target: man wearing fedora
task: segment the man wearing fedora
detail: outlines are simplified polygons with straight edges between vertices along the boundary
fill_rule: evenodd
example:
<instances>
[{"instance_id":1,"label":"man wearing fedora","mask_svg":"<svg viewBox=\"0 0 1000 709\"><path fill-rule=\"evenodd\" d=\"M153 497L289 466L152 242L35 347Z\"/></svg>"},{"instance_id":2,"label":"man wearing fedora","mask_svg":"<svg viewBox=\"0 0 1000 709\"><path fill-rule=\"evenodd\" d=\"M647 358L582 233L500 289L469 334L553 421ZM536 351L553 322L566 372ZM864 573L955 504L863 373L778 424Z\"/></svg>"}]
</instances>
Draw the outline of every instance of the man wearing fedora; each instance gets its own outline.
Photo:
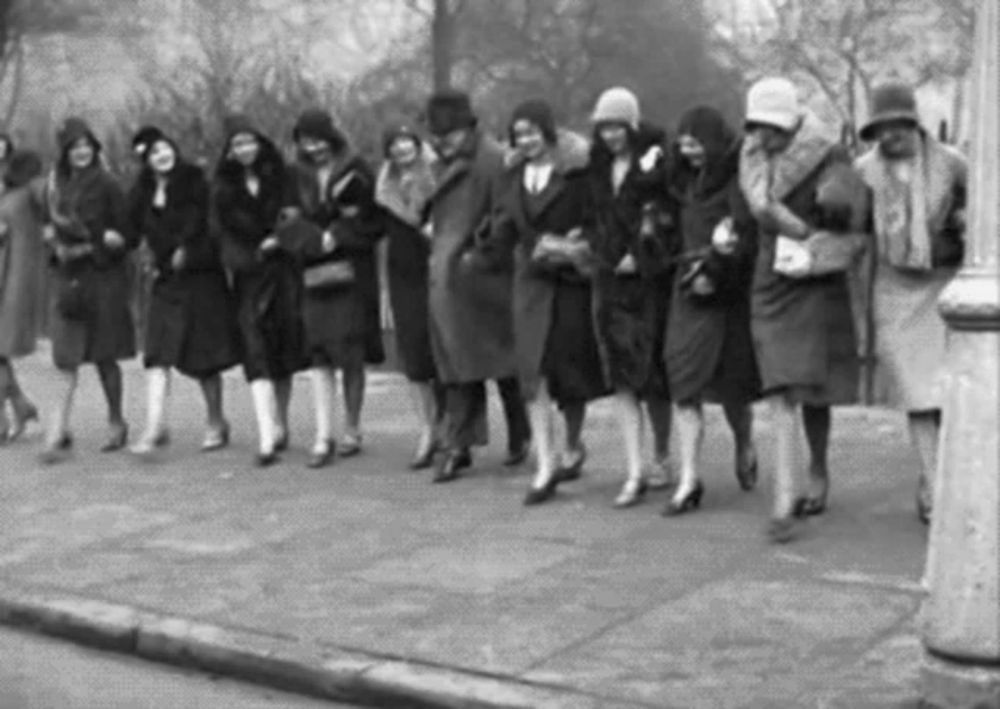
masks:
<instances>
[{"instance_id":1,"label":"man wearing fedora","mask_svg":"<svg viewBox=\"0 0 1000 709\"><path fill-rule=\"evenodd\" d=\"M439 379L444 386L447 426L446 455L438 467L434 482L450 482L472 464L471 447L488 443L486 381L497 380L508 428L508 454L505 465L519 465L527 456L530 440L528 417L515 373L512 303L512 269L500 264L482 262L477 247L488 241L503 168L503 148L479 128L467 94L447 89L432 96L427 104L426 119L432 143L439 156L434 190L428 207L426 231L431 239L429 275L429 308L431 344Z\"/></svg>"},{"instance_id":2,"label":"man wearing fedora","mask_svg":"<svg viewBox=\"0 0 1000 709\"><path fill-rule=\"evenodd\" d=\"M873 94L871 119L861 128L860 137L874 145L856 161L856 168L873 191L873 252L867 272L867 297L873 327L876 394L877 401L907 412L912 441L920 462L917 508L922 521L929 522L941 424L941 412L945 391L946 325L937 312L937 303L942 291L961 266L964 256L964 210L966 197L967 161L958 151L939 142L921 126L913 88L895 81L878 87Z\"/></svg>"}]
</instances>

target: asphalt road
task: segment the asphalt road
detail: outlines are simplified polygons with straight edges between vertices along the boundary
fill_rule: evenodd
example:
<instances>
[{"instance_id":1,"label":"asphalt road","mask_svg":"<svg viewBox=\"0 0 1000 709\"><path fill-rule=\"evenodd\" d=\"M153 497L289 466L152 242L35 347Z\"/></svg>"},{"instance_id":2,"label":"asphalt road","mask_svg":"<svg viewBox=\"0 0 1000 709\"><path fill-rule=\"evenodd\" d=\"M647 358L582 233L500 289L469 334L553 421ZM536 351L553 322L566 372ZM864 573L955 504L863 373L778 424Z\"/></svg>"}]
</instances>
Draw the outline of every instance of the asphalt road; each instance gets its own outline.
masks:
<instances>
[{"instance_id":1,"label":"asphalt road","mask_svg":"<svg viewBox=\"0 0 1000 709\"><path fill-rule=\"evenodd\" d=\"M312 699L233 681L151 663L125 656L93 650L61 641L0 628L0 709L339 709L355 706Z\"/></svg>"}]
</instances>

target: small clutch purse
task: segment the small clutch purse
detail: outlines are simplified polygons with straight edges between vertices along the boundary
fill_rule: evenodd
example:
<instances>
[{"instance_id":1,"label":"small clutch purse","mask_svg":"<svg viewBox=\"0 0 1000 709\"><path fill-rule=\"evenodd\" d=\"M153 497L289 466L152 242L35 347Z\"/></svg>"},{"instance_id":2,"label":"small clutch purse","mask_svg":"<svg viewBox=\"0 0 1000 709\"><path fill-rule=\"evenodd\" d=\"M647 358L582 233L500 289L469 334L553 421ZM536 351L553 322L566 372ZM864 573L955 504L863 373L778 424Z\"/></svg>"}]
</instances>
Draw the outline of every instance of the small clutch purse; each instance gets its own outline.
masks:
<instances>
[{"instance_id":1,"label":"small clutch purse","mask_svg":"<svg viewBox=\"0 0 1000 709\"><path fill-rule=\"evenodd\" d=\"M352 262L347 260L337 260L306 267L303 272L303 282L306 290L327 290L345 287L353 284L356 280L356 272Z\"/></svg>"}]
</instances>

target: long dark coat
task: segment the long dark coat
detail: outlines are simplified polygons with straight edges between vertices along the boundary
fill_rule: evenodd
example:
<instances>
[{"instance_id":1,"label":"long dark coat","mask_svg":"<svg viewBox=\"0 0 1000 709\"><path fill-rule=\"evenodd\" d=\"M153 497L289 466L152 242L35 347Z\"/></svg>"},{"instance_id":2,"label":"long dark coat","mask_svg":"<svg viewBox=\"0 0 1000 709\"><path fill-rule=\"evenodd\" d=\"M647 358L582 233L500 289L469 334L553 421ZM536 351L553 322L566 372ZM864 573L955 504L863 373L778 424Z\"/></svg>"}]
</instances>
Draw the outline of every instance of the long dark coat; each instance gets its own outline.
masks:
<instances>
[{"instance_id":1,"label":"long dark coat","mask_svg":"<svg viewBox=\"0 0 1000 709\"><path fill-rule=\"evenodd\" d=\"M678 153L672 164L671 192L678 207L678 226L685 262L676 274L667 331L665 357L672 396L678 402L701 400L721 402L747 402L758 396L760 387L750 328L750 291L756 247L756 226L743 199L739 184L739 141L716 111L708 109L695 109L682 118L678 132L696 138L706 148L706 166L695 172ZM725 218L731 218L739 240L732 255L722 256L711 248L713 231ZM697 268L713 282L716 292L710 297L696 296L683 285L690 268Z\"/></svg>"},{"instance_id":2,"label":"long dark coat","mask_svg":"<svg viewBox=\"0 0 1000 709\"><path fill-rule=\"evenodd\" d=\"M595 229L595 247L601 264L595 282L598 290L596 312L597 334L608 381L613 388L632 391L642 396L668 397L669 393L663 351L672 280L671 260L675 250L672 225L673 209L669 199L664 162L647 174L641 171L638 161L652 146L660 145L666 153L666 135L662 130L643 124L633 138L633 164L617 194L612 190L611 157L599 139L595 139L588 174L590 197L590 219ZM615 275L614 269L628 252L637 260L639 273L635 275ZM651 230L649 238L641 238L644 209L648 209Z\"/></svg>"},{"instance_id":3,"label":"long dark coat","mask_svg":"<svg viewBox=\"0 0 1000 709\"><path fill-rule=\"evenodd\" d=\"M383 217L374 200L374 177L368 165L359 156L347 156L340 160L327 184L326 194L322 194L314 168L300 162L293 167L292 204L300 209L304 217L318 228L313 237L289 246L305 267L336 261L348 261L354 266L355 282L328 289L311 289L304 292L303 314L308 350L315 365L338 367L366 363L377 364L385 360L381 337L378 280L375 255L376 242L384 235ZM329 254L322 252L320 237L323 230L331 230L339 246ZM345 189L338 198L333 191L340 184Z\"/></svg>"},{"instance_id":4,"label":"long dark coat","mask_svg":"<svg viewBox=\"0 0 1000 709\"><path fill-rule=\"evenodd\" d=\"M147 367L173 367L190 376L200 378L212 375L236 365L240 361L239 334L236 324L236 306L222 266L217 243L209 233L209 186L203 171L197 167L181 162L168 177L165 208L153 206L156 184L152 171L144 170L134 185L130 197L130 214L133 230L144 239L152 254L154 274L148 307L144 359ZM185 266L179 271L173 270L172 259L180 248L185 253Z\"/></svg>"},{"instance_id":5,"label":"long dark coat","mask_svg":"<svg viewBox=\"0 0 1000 709\"><path fill-rule=\"evenodd\" d=\"M786 392L798 402L815 405L851 404L857 400L860 370L847 274L839 273L801 279L788 278L773 269L778 231L773 225L761 223L752 294L752 333L765 394ZM779 199L801 219L814 228L822 227L823 214L817 198L817 188L829 168L849 162L846 151L837 144L812 141L819 152L810 157L814 167Z\"/></svg>"},{"instance_id":6,"label":"long dark coat","mask_svg":"<svg viewBox=\"0 0 1000 709\"><path fill-rule=\"evenodd\" d=\"M8 187L0 197L0 221L6 225L7 233L0 240L0 357L7 358L23 357L32 353L44 325L45 261L45 248L42 236L45 182L44 178L38 177L40 162L36 155L22 160L15 155L4 179ZM33 169L22 174L18 167L32 161Z\"/></svg>"},{"instance_id":7,"label":"long dark coat","mask_svg":"<svg viewBox=\"0 0 1000 709\"><path fill-rule=\"evenodd\" d=\"M260 244L275 231L287 200L286 172L282 158L271 142L261 136L262 151L254 169L262 182L256 198L247 188L244 167L224 156L217 170L213 186L213 222L220 241L224 265L232 273L237 305L237 319L242 341L244 370L248 380L286 378L308 366L302 320L302 272L295 258L281 251L264 256L259 251Z\"/></svg>"},{"instance_id":8,"label":"long dark coat","mask_svg":"<svg viewBox=\"0 0 1000 709\"><path fill-rule=\"evenodd\" d=\"M469 383L510 377L515 374L514 340L511 303L511 270L485 271L468 257L478 240L490 232L502 177L503 161L501 146L484 134L475 133L463 153L449 164L440 166L434 195L429 206L433 233L429 274L429 303L431 340L439 379L446 384Z\"/></svg>"},{"instance_id":9,"label":"long dark coat","mask_svg":"<svg viewBox=\"0 0 1000 709\"><path fill-rule=\"evenodd\" d=\"M586 167L588 146L580 139L581 147L566 143L548 185L539 195L531 195L524 187L524 164L513 164L508 172L500 205L500 220L495 238L513 244L514 258L513 314L518 374L524 395L533 397L542 379L546 381L551 395L559 403L584 402L607 395L610 391L606 383L594 326L593 310L594 300L591 278L570 265L541 265L533 261L532 254L542 234L548 234L565 237L571 230L579 228L588 236L594 235L585 222L589 195Z\"/></svg>"},{"instance_id":10,"label":"long dark coat","mask_svg":"<svg viewBox=\"0 0 1000 709\"><path fill-rule=\"evenodd\" d=\"M134 249L136 241L128 223L126 197L114 177L98 163L79 173L53 177L54 190L50 190L48 201L50 210L61 201L59 194L74 194L58 210L69 221L55 220L55 249L79 249L88 245L91 251L69 261L52 258L52 310L50 316L50 331L54 364L61 369L73 369L84 363L97 363L127 359L135 356L135 331L129 304L128 253ZM125 248L111 249L104 244L104 235L109 229L120 233L126 240ZM67 297L82 308L80 315L68 317L64 304Z\"/></svg>"}]
</instances>

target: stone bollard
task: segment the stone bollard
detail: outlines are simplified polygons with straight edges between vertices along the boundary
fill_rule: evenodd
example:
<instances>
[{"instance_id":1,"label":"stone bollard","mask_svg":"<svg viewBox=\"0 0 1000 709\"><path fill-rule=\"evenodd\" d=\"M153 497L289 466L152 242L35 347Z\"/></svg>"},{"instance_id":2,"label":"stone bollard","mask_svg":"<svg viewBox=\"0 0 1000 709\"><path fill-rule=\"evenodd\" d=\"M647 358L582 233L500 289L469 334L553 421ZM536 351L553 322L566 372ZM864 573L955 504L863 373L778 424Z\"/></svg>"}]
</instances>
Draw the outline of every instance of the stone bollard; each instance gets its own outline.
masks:
<instances>
[{"instance_id":1,"label":"stone bollard","mask_svg":"<svg viewBox=\"0 0 1000 709\"><path fill-rule=\"evenodd\" d=\"M973 132L969 179L970 215L965 266L940 299L940 310L949 327L949 392L943 414L943 427L926 572L928 594L923 610L925 656L922 671L922 706L931 709L1000 709L1000 270L997 263L1000 250L1000 14L1000 0L977 0L978 8L974 59Z\"/></svg>"}]
</instances>

